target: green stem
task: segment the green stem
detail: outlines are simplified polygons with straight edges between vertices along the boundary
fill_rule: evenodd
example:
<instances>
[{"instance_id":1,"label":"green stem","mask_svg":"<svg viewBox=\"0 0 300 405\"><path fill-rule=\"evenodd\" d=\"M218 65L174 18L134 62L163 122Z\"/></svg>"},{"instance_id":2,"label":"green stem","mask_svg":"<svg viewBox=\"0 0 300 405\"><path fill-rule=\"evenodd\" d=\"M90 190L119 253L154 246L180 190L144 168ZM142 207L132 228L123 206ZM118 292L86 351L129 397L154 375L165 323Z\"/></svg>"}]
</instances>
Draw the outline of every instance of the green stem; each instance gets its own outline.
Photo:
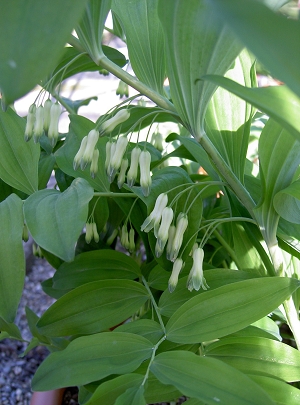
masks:
<instances>
[{"instance_id":1,"label":"green stem","mask_svg":"<svg viewBox=\"0 0 300 405\"><path fill-rule=\"evenodd\" d=\"M228 164L224 160L208 137L205 132L198 135L195 135L195 137L207 153L212 160L214 164L218 170L220 174L226 181L242 204L246 207L253 219L254 217L253 210L256 205L251 196L232 171Z\"/></svg>"},{"instance_id":2,"label":"green stem","mask_svg":"<svg viewBox=\"0 0 300 405\"><path fill-rule=\"evenodd\" d=\"M157 350L161 343L166 339L166 335L164 335L153 348L153 350L148 367L143 380L142 384L140 385L144 386L148 378L150 370L151 364L153 363L155 356Z\"/></svg>"},{"instance_id":3,"label":"green stem","mask_svg":"<svg viewBox=\"0 0 300 405\"><path fill-rule=\"evenodd\" d=\"M94 192L94 196L97 197L109 197L113 198L117 197L117 198L119 197L124 198L122 197L131 198L136 198L137 196L133 193L123 193L105 192Z\"/></svg>"},{"instance_id":4,"label":"green stem","mask_svg":"<svg viewBox=\"0 0 300 405\"><path fill-rule=\"evenodd\" d=\"M165 326L163 322L161 317L160 312L157 305L152 293L145 278L142 275L142 280L150 296L151 301L156 313L160 324L165 335L166 335L166 331Z\"/></svg>"}]
</instances>

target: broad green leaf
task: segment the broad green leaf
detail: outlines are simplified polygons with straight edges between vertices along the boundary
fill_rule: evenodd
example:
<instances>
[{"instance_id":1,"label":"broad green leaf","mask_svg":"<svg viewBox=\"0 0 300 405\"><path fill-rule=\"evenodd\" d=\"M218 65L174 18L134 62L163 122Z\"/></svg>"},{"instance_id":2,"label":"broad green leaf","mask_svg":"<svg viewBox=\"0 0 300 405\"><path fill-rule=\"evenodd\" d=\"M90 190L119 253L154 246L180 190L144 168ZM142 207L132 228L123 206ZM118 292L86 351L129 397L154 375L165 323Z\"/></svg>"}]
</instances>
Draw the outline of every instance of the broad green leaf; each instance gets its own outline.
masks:
<instances>
[{"instance_id":1,"label":"broad green leaf","mask_svg":"<svg viewBox=\"0 0 300 405\"><path fill-rule=\"evenodd\" d=\"M300 390L293 386L276 379L264 376L256 375L249 375L250 378L257 384L274 400L277 405L298 405L300 401Z\"/></svg>"},{"instance_id":2,"label":"broad green leaf","mask_svg":"<svg viewBox=\"0 0 300 405\"><path fill-rule=\"evenodd\" d=\"M223 286L211 291L207 291L192 298L182 305L171 317L166 326L168 340L179 343L196 343L216 339L242 329L252 323L265 316L275 309L299 287L299 281L295 279L272 277L251 279Z\"/></svg>"},{"instance_id":3,"label":"broad green leaf","mask_svg":"<svg viewBox=\"0 0 300 405\"><path fill-rule=\"evenodd\" d=\"M277 213L286 220L300 225L299 211L300 207L300 184L299 179L291 184L286 188L278 192L274 197L274 207Z\"/></svg>"},{"instance_id":4,"label":"broad green leaf","mask_svg":"<svg viewBox=\"0 0 300 405\"><path fill-rule=\"evenodd\" d=\"M288 382L296 381L300 380L300 355L299 351L286 344L273 340L260 337L239 337L235 338L228 338L222 339L218 342L208 345L205 351L205 356L210 356L219 359L243 372L250 374L260 374L270 376L281 379Z\"/></svg>"},{"instance_id":5,"label":"broad green leaf","mask_svg":"<svg viewBox=\"0 0 300 405\"><path fill-rule=\"evenodd\" d=\"M161 382L174 385L184 395L204 401L207 404L212 404L221 403L235 405L251 404L256 405L276 405L265 392L247 376L222 362L212 358L202 357L186 351L176 351L163 353L156 356L152 364L150 369Z\"/></svg>"},{"instance_id":6,"label":"broad green leaf","mask_svg":"<svg viewBox=\"0 0 300 405\"><path fill-rule=\"evenodd\" d=\"M127 332L136 334L144 337L151 341L155 345L163 335L163 331L161 327L158 323L153 320L149 319L138 319L138 320L126 323L122 325L115 329L116 332Z\"/></svg>"},{"instance_id":7,"label":"broad green leaf","mask_svg":"<svg viewBox=\"0 0 300 405\"><path fill-rule=\"evenodd\" d=\"M51 175L55 164L55 158L53 154L49 155L42 151L38 165L38 178L39 176L38 187L39 189L43 189L46 188Z\"/></svg>"},{"instance_id":8,"label":"broad green leaf","mask_svg":"<svg viewBox=\"0 0 300 405\"><path fill-rule=\"evenodd\" d=\"M98 405L96 404L114 405L117 398L129 389L139 386L142 383L144 376L140 374L128 374L122 375L108 381L103 382L95 391L89 400L84 405ZM127 402L127 404L131 404L131 402Z\"/></svg>"},{"instance_id":9,"label":"broad green leaf","mask_svg":"<svg viewBox=\"0 0 300 405\"><path fill-rule=\"evenodd\" d=\"M170 293L168 289L165 290L161 296L159 302L159 307L161 314L168 317L172 316L175 311L180 308L180 306L191 298L198 295L203 293L205 291L201 290L198 292L194 291L190 292L187 288L187 277L182 277L179 281L174 292ZM236 283L236 282L253 278L253 276L247 272L225 269L213 269L207 270L204 273L205 278L211 290L227 284Z\"/></svg>"},{"instance_id":10,"label":"broad green leaf","mask_svg":"<svg viewBox=\"0 0 300 405\"><path fill-rule=\"evenodd\" d=\"M80 337L72 341L65 350L58 352L51 353L45 360L38 369L32 381L32 387L34 391L45 391L68 386L74 386L87 384L93 381L99 380L113 374L124 374L133 372L145 360L151 357L153 349L153 344L143 337L128 333L107 332L93 335Z\"/></svg>"},{"instance_id":11,"label":"broad green leaf","mask_svg":"<svg viewBox=\"0 0 300 405\"><path fill-rule=\"evenodd\" d=\"M133 315L148 299L148 293L144 286L139 283L129 280L104 280L91 282L78 287L57 300L42 316L38 322L37 325L41 333L50 336L66 336L74 334L89 334L103 331L124 321Z\"/></svg>"},{"instance_id":12,"label":"broad green leaf","mask_svg":"<svg viewBox=\"0 0 300 405\"><path fill-rule=\"evenodd\" d=\"M165 51L163 37L163 31L157 13L157 8L158 0L149 1L145 0L114 0L112 4L112 9L118 18L126 35L126 41L131 65L138 79L145 83L152 89L161 94L164 94L163 85L165 77Z\"/></svg>"},{"instance_id":13,"label":"broad green leaf","mask_svg":"<svg viewBox=\"0 0 300 405\"><path fill-rule=\"evenodd\" d=\"M168 287L168 281L170 277L170 272L164 270L160 265L156 265L151 271L148 278L148 285L152 288L163 291L167 289Z\"/></svg>"},{"instance_id":14,"label":"broad green leaf","mask_svg":"<svg viewBox=\"0 0 300 405\"><path fill-rule=\"evenodd\" d=\"M53 0L49 2L42 2L38 0L16 0L9 2L1 0L0 35L6 41L1 41L0 50L1 57L0 68L0 87L2 91L5 104L8 105L28 92L38 83L51 72L64 51L64 47L73 29L83 12L86 1L78 0L67 0L62 3L60 0Z\"/></svg>"},{"instance_id":15,"label":"broad green leaf","mask_svg":"<svg viewBox=\"0 0 300 405\"><path fill-rule=\"evenodd\" d=\"M241 182L243 182L248 142L250 131L250 122L253 111L251 106L231 93L219 87L214 94L209 104L205 118L206 129L206 133L226 162ZM234 66L226 73L226 77L233 79L242 85L252 86L251 71L252 59L247 51L243 51L235 61Z\"/></svg>"},{"instance_id":16,"label":"broad green leaf","mask_svg":"<svg viewBox=\"0 0 300 405\"><path fill-rule=\"evenodd\" d=\"M6 338L11 338L19 340L23 340L22 337L21 333L18 327L14 323L6 322L1 316L0 319L0 332L1 330L0 337L0 341Z\"/></svg>"},{"instance_id":17,"label":"broad green leaf","mask_svg":"<svg viewBox=\"0 0 300 405\"><path fill-rule=\"evenodd\" d=\"M74 180L72 184L67 190L62 193L56 190L49 189L38 191L27 199L24 204L24 212L27 225L32 236L38 245L66 261L70 261L74 258L76 242L85 224L88 212L88 203L93 195L93 188L83 179L79 178Z\"/></svg>"},{"instance_id":18,"label":"broad green leaf","mask_svg":"<svg viewBox=\"0 0 300 405\"><path fill-rule=\"evenodd\" d=\"M232 230L233 242L233 246L234 252L238 261L236 264L239 268L244 269L250 269L258 275L256 276L262 276L266 275L266 271L262 261L261 257L253 244L251 239L249 239L248 233L246 229L242 225L235 222L231 222L230 226Z\"/></svg>"},{"instance_id":19,"label":"broad green leaf","mask_svg":"<svg viewBox=\"0 0 300 405\"><path fill-rule=\"evenodd\" d=\"M12 194L0 204L0 221L1 225L0 230L0 309L0 315L6 322L10 323L14 321L19 303L22 294L25 275L25 260L22 242L22 234L24 225L23 212L23 202L17 195Z\"/></svg>"},{"instance_id":20,"label":"broad green leaf","mask_svg":"<svg viewBox=\"0 0 300 405\"><path fill-rule=\"evenodd\" d=\"M186 2L179 0L169 1L159 0L158 7L158 13L164 32L166 48L167 73L170 83L171 98L184 124L196 138L200 137L203 129L204 117L208 103L216 88L214 84L197 80L205 74L225 74L241 50L241 45L223 24L215 24L214 16L207 2L203 0L190 0Z\"/></svg>"},{"instance_id":21,"label":"broad green leaf","mask_svg":"<svg viewBox=\"0 0 300 405\"><path fill-rule=\"evenodd\" d=\"M83 284L96 281L108 279L136 279L140 274L140 269L136 262L130 257L121 252L110 250L97 250L95 251L85 252L76 256L72 262L62 264L53 277L53 287L56 289L70 289L75 288Z\"/></svg>"},{"instance_id":22,"label":"broad green leaf","mask_svg":"<svg viewBox=\"0 0 300 405\"><path fill-rule=\"evenodd\" d=\"M255 88L250 88L242 86L234 81L224 77L213 75L207 75L202 77L203 80L209 81L231 92L254 106L265 113L276 121L292 135L297 139L300 140L300 125L297 119L300 112L300 97L293 93L286 85Z\"/></svg>"},{"instance_id":23,"label":"broad green leaf","mask_svg":"<svg viewBox=\"0 0 300 405\"><path fill-rule=\"evenodd\" d=\"M75 156L79 149L82 140L91 130L95 128L95 124L91 121L83 117L76 115L71 115L70 117L71 125L66 140L63 146L55 153L57 164L61 170L70 176L75 177L81 177L88 181L95 190L100 191L109 191L109 184L105 169L105 146L107 139L102 137L97 144L99 152L98 167L98 172L94 180L90 174L89 167L83 171L79 169L76 172L73 168L73 161Z\"/></svg>"},{"instance_id":24,"label":"broad green leaf","mask_svg":"<svg viewBox=\"0 0 300 405\"><path fill-rule=\"evenodd\" d=\"M109 11L111 6L111 0L89 0L86 4L85 11L80 22L76 28L76 32L80 41L80 44L85 50L97 65L99 61L103 55L102 42L102 38L104 27L105 22Z\"/></svg>"},{"instance_id":25,"label":"broad green leaf","mask_svg":"<svg viewBox=\"0 0 300 405\"><path fill-rule=\"evenodd\" d=\"M84 72L98 71L102 69L89 57L85 54L80 53L78 50L72 47L66 47L63 55L56 68L53 73L55 75L58 71L62 72L63 70L63 75L59 74L51 81L51 85L53 89L57 86L62 79L64 80L76 74ZM105 55L116 64L122 68L126 63L126 59L122 53L115 49L104 45L102 47ZM70 62L75 59L72 63Z\"/></svg>"},{"instance_id":26,"label":"broad green leaf","mask_svg":"<svg viewBox=\"0 0 300 405\"><path fill-rule=\"evenodd\" d=\"M121 395L116 400L114 405L122 405L126 404L137 405L147 405L145 400L144 393L144 385L140 385L135 387L129 388Z\"/></svg>"},{"instance_id":27,"label":"broad green leaf","mask_svg":"<svg viewBox=\"0 0 300 405\"><path fill-rule=\"evenodd\" d=\"M219 180L219 177L208 156L206 152L203 148L195 139L181 136L173 133L173 134L169 135L167 139L166 140L167 142L171 141L175 139L179 140L191 154L194 158L205 170L214 180Z\"/></svg>"},{"instance_id":28,"label":"broad green leaf","mask_svg":"<svg viewBox=\"0 0 300 405\"><path fill-rule=\"evenodd\" d=\"M1 152L0 169L0 177L4 182L17 189L27 194L31 194L38 190L38 164L40 152L40 147L32 141L26 143L24 140L25 126L25 120L17 115L10 107L6 112L0 111L0 148Z\"/></svg>"},{"instance_id":29,"label":"broad green leaf","mask_svg":"<svg viewBox=\"0 0 300 405\"><path fill-rule=\"evenodd\" d=\"M270 318L269 317L265 317L253 323L249 326L231 335L232 336L258 336L265 337L271 339L275 339L279 341L283 340L282 339L279 329L278 325Z\"/></svg>"},{"instance_id":30,"label":"broad green leaf","mask_svg":"<svg viewBox=\"0 0 300 405\"><path fill-rule=\"evenodd\" d=\"M260 173L262 180L262 194L261 199L254 211L255 214L264 233L272 236L276 233L279 217L273 206L273 201L275 194L289 186L293 179L296 170L300 162L300 142L297 140L272 119L269 119L262 132L259 141L259 148Z\"/></svg>"},{"instance_id":31,"label":"broad green leaf","mask_svg":"<svg viewBox=\"0 0 300 405\"><path fill-rule=\"evenodd\" d=\"M273 75L287 84L300 98L300 80L298 67L300 64L300 56L298 39L300 36L300 22L280 15L276 14L260 2L250 0L246 0L242 2L238 0L209 0L215 14L222 22L226 22L238 37Z\"/></svg>"}]
</instances>

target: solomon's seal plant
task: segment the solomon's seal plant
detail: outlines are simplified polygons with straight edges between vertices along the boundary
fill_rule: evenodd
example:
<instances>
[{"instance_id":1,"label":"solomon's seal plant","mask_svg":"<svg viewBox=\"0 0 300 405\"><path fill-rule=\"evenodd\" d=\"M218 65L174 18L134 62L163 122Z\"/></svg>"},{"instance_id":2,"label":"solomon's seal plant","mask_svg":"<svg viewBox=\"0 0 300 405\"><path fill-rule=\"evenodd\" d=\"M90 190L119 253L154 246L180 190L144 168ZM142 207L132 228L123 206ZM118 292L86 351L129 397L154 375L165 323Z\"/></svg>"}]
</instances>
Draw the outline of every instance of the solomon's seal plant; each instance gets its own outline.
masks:
<instances>
[{"instance_id":1,"label":"solomon's seal plant","mask_svg":"<svg viewBox=\"0 0 300 405\"><path fill-rule=\"evenodd\" d=\"M300 25L296 13L287 17L295 2L281 9L286 1L248 0L55 0L41 6L40 1L17 0L3 4L0 31L5 39L0 45L0 87L2 95L0 117L0 266L0 338L23 339L15 323L16 312L22 293L25 271L22 237L27 240L24 230L30 232L39 253L55 268L55 275L42 283L43 290L57 300L40 318L28 311L28 322L32 335L26 353L37 345L47 346L50 354L37 370L32 382L32 390L43 391L78 385L80 404L142 405L187 398L187 404L266 405L299 404L300 358L299 286L300 230L299 224L300 104L299 45ZM80 107L92 100L74 100L62 96L62 90L69 77L86 71L111 73L121 81L117 93L124 99L93 121L82 116ZM23 119L14 109L14 102L37 86L41 91ZM128 60L118 50L103 44L107 29L128 47ZM257 66L281 82L279 86L257 87ZM70 120L68 133L59 133L59 120L63 112ZM113 28L105 27L109 11L112 15ZM51 175L55 178L55 188L46 188ZM135 89L133 97L128 97L128 88Z\"/></svg>"}]
</instances>

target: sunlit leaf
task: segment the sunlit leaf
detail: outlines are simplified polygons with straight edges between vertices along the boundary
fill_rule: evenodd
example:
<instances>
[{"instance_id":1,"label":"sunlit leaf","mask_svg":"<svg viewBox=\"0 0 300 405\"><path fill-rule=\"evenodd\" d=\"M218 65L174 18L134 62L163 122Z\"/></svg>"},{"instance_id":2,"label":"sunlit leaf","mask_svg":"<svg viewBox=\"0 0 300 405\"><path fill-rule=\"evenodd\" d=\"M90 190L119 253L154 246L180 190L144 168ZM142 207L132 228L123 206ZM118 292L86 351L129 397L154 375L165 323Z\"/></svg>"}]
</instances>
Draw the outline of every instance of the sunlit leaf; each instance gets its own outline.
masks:
<instances>
[{"instance_id":1,"label":"sunlit leaf","mask_svg":"<svg viewBox=\"0 0 300 405\"><path fill-rule=\"evenodd\" d=\"M296 224L300 224L299 212L300 208L300 181L295 181L286 188L277 193L274 197L274 206L277 213L286 220L292 222Z\"/></svg>"}]
</instances>

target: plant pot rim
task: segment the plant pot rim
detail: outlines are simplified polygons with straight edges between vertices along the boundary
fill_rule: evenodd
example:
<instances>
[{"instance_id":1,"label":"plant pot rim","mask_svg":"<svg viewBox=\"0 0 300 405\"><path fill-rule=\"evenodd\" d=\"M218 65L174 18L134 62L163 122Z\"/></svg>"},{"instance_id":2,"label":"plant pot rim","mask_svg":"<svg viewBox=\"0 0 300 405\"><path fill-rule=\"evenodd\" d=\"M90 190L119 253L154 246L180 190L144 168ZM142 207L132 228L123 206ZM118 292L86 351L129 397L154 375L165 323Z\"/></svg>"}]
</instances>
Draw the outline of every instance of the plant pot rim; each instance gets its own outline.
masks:
<instances>
[{"instance_id":1,"label":"plant pot rim","mask_svg":"<svg viewBox=\"0 0 300 405\"><path fill-rule=\"evenodd\" d=\"M65 387L60 389L53 390L49 391L39 392L33 392L32 397L30 403L30 405L60 405L62 404L63 396L65 391Z\"/></svg>"}]
</instances>

